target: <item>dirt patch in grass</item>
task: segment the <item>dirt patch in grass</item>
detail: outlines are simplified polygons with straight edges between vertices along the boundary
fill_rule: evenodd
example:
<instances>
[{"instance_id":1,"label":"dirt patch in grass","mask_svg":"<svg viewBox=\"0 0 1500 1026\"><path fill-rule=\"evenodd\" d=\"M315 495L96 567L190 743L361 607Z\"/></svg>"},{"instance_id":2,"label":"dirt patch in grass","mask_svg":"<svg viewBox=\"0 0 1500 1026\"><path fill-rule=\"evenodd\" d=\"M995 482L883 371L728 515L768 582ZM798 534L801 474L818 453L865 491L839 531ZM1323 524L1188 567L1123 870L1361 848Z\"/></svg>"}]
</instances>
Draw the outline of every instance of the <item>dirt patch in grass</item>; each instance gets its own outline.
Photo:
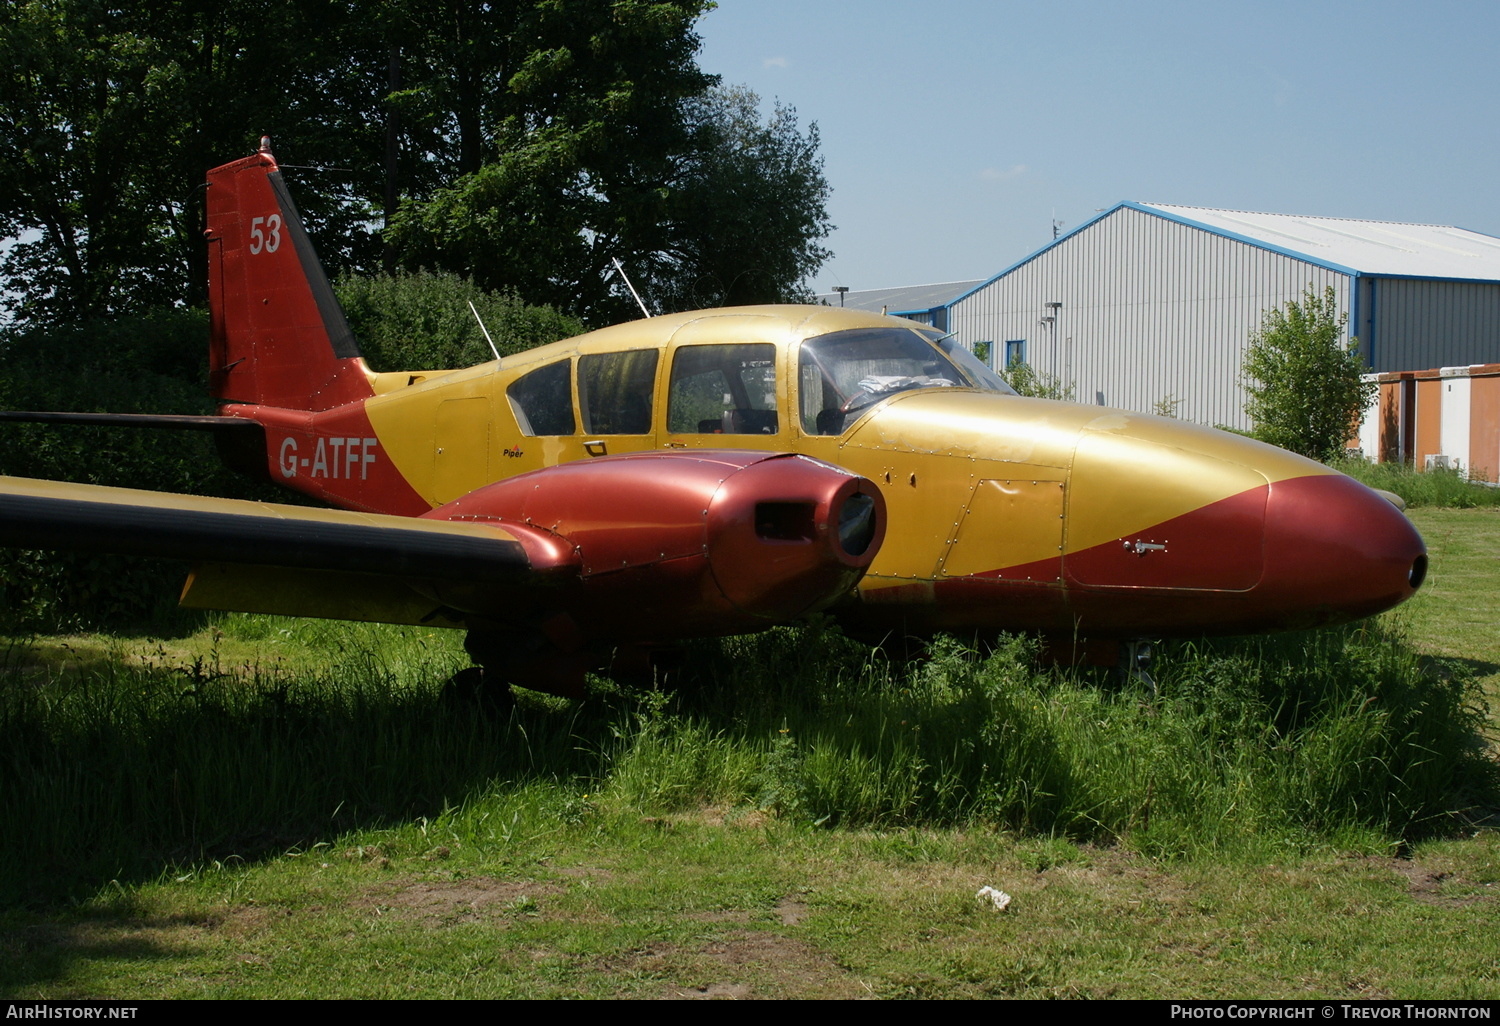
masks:
<instances>
[{"instance_id":1,"label":"dirt patch in grass","mask_svg":"<svg viewBox=\"0 0 1500 1026\"><path fill-rule=\"evenodd\" d=\"M869 990L823 953L801 941L768 932L736 930L692 948L664 944L609 959L606 968L623 976L648 976L670 980L658 997L664 1000L813 998L852 998L869 996Z\"/></svg>"},{"instance_id":2,"label":"dirt patch in grass","mask_svg":"<svg viewBox=\"0 0 1500 1026\"><path fill-rule=\"evenodd\" d=\"M350 907L370 910L378 915L397 915L437 927L468 921L496 918L512 912L532 910L539 899L560 894L564 890L560 885L530 880L502 880L490 877L475 877L466 879L438 881L406 879L383 885L376 891L351 900Z\"/></svg>"},{"instance_id":3,"label":"dirt patch in grass","mask_svg":"<svg viewBox=\"0 0 1500 1026\"><path fill-rule=\"evenodd\" d=\"M1017 886L1017 899L1028 890L1039 891L1055 884L1093 893L1106 906L1136 906L1146 903L1163 908L1171 908L1189 899L1192 889L1180 878L1152 867L1128 864L1122 856L1107 860L1103 864L1084 867L1054 867L1038 874L1030 881L1020 882Z\"/></svg>"},{"instance_id":4,"label":"dirt patch in grass","mask_svg":"<svg viewBox=\"0 0 1500 1026\"><path fill-rule=\"evenodd\" d=\"M788 895L778 901L776 908L777 915L783 925L792 926L797 925L805 919L808 913L808 907L805 901L798 897Z\"/></svg>"},{"instance_id":5,"label":"dirt patch in grass","mask_svg":"<svg viewBox=\"0 0 1500 1026\"><path fill-rule=\"evenodd\" d=\"M778 900L774 908L775 919L785 926L796 926L808 916L808 905L802 897L795 895L787 895ZM687 914L685 918L700 922L715 922L749 924L757 918L757 912L745 909L725 909L699 912Z\"/></svg>"},{"instance_id":6,"label":"dirt patch in grass","mask_svg":"<svg viewBox=\"0 0 1500 1026\"><path fill-rule=\"evenodd\" d=\"M752 921L754 915L750 911L742 909L728 909L689 913L684 917L692 921L716 923L721 922L747 924Z\"/></svg>"},{"instance_id":7,"label":"dirt patch in grass","mask_svg":"<svg viewBox=\"0 0 1500 1026\"><path fill-rule=\"evenodd\" d=\"M1439 907L1458 908L1495 899L1492 889L1467 880L1436 864L1410 859L1373 857L1367 860L1368 864L1383 868L1398 875L1406 880L1408 894L1418 901Z\"/></svg>"},{"instance_id":8,"label":"dirt patch in grass","mask_svg":"<svg viewBox=\"0 0 1500 1026\"><path fill-rule=\"evenodd\" d=\"M227 937L238 938L252 938L274 928L293 914L291 909L266 907L261 905L240 905L211 918L211 925L215 931Z\"/></svg>"}]
</instances>

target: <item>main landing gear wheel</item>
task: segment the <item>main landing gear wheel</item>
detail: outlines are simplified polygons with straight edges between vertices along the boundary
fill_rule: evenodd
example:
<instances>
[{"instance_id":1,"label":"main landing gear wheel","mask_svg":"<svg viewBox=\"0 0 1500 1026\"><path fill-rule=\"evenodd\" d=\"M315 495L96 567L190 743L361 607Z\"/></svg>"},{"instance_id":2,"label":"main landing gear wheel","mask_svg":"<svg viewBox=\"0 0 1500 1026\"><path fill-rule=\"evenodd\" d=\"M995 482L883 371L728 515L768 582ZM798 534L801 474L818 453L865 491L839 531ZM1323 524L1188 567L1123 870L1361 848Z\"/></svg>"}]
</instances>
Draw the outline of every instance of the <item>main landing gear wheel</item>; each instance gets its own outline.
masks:
<instances>
[{"instance_id":1,"label":"main landing gear wheel","mask_svg":"<svg viewBox=\"0 0 1500 1026\"><path fill-rule=\"evenodd\" d=\"M482 666L472 666L456 672L444 685L441 695L444 704L456 709L476 709L487 714L506 715L515 707L515 698L508 683Z\"/></svg>"},{"instance_id":2,"label":"main landing gear wheel","mask_svg":"<svg viewBox=\"0 0 1500 1026\"><path fill-rule=\"evenodd\" d=\"M1120 657L1115 669L1117 682L1123 686L1132 681L1139 681L1148 686L1154 696L1157 692L1157 685L1150 671L1154 660L1154 647L1151 641L1143 639L1134 639L1120 643Z\"/></svg>"}]
</instances>

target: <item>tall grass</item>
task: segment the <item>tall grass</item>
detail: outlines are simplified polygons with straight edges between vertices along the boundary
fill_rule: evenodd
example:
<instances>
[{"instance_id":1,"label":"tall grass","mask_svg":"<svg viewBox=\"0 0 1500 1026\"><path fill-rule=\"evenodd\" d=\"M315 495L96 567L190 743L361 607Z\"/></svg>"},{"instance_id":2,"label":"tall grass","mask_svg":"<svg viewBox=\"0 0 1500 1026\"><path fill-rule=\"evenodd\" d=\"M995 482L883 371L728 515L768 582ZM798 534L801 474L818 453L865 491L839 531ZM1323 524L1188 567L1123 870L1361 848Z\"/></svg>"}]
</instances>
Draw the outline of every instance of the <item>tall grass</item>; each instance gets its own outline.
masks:
<instances>
[{"instance_id":1,"label":"tall grass","mask_svg":"<svg viewBox=\"0 0 1500 1026\"><path fill-rule=\"evenodd\" d=\"M1275 639L1169 646L1158 659L1158 691L1035 667L1031 642L1008 638L986 655L942 639L923 663L896 664L827 630L808 628L703 644L693 651L673 691L623 692L605 682L581 705L526 705L502 717L440 699L441 682L459 665L450 646L434 646L415 630L376 628L361 649L346 648L329 667L306 672L249 666L230 673L209 655L179 666L110 663L96 670L42 672L12 659L0 686L0 897L10 901L90 890L112 879L144 879L194 863L262 854L333 838L345 830L441 817L493 832L505 802L543 786L557 789L561 817L580 793L615 814L653 816L714 806L826 825L952 825L1125 843L1155 855L1286 853L1319 845L1378 849L1453 827L1497 802L1497 779L1482 736L1484 717L1472 679L1454 667L1424 665L1398 635L1370 625ZM241 631L318 630L285 621L251 619Z\"/></svg>"},{"instance_id":2,"label":"tall grass","mask_svg":"<svg viewBox=\"0 0 1500 1026\"><path fill-rule=\"evenodd\" d=\"M1465 479L1457 470L1434 469L1418 472L1409 465L1398 462L1375 463L1362 459L1345 459L1333 463L1334 468L1373 488L1391 492L1401 496L1408 507L1471 508L1500 506L1500 488Z\"/></svg>"},{"instance_id":3,"label":"tall grass","mask_svg":"<svg viewBox=\"0 0 1500 1026\"><path fill-rule=\"evenodd\" d=\"M949 640L940 642L925 665L901 668L853 651L839 664L839 642L782 632L723 643L709 661L735 689L710 686L682 702L681 711L625 744L615 764L614 784L640 803L759 802L815 822L993 824L1020 830L1130 843L1155 854L1187 854L1209 850L1283 850L1321 844L1377 847L1451 826L1496 800L1496 771L1483 746L1484 713L1474 681L1459 668L1425 667L1400 637L1369 625L1284 638L1169 647L1162 656L1157 693L1035 668L1032 642L1013 637L984 657Z\"/></svg>"}]
</instances>

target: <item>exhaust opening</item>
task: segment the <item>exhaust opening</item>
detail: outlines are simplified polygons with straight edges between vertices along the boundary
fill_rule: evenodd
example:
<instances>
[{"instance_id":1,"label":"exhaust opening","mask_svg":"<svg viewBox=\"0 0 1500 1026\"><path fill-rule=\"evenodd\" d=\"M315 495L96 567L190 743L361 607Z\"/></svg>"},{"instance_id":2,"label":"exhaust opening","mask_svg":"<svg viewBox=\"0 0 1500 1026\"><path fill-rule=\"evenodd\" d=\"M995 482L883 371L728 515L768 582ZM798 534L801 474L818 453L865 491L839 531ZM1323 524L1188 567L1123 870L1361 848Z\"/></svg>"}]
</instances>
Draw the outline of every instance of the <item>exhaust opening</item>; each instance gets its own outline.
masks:
<instances>
[{"instance_id":1,"label":"exhaust opening","mask_svg":"<svg viewBox=\"0 0 1500 1026\"><path fill-rule=\"evenodd\" d=\"M1428 559L1426 555L1420 555L1414 561L1409 571L1408 578L1410 586L1414 589L1418 589L1424 581L1428 566Z\"/></svg>"}]
</instances>

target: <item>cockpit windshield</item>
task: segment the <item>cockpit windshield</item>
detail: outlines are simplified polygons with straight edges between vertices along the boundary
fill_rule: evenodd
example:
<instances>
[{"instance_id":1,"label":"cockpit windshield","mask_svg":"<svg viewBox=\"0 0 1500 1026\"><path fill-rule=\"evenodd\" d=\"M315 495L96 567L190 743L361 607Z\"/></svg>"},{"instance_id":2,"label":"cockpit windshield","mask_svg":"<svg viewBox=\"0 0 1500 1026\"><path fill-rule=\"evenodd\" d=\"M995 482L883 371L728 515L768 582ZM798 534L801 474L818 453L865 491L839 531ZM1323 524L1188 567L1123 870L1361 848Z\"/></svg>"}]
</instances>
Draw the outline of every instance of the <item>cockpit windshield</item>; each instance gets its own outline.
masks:
<instances>
[{"instance_id":1,"label":"cockpit windshield","mask_svg":"<svg viewBox=\"0 0 1500 1026\"><path fill-rule=\"evenodd\" d=\"M812 434L839 434L858 411L895 393L915 389L962 387L1014 394L1012 390L963 347L951 339L903 328L879 327L837 331L804 341L799 352L799 399L803 431Z\"/></svg>"},{"instance_id":2,"label":"cockpit windshield","mask_svg":"<svg viewBox=\"0 0 1500 1026\"><path fill-rule=\"evenodd\" d=\"M965 372L977 388L1012 395L1018 394L1007 382L988 367L969 349L956 341L951 333L940 336L936 331L924 331L920 333L947 355Z\"/></svg>"}]
</instances>

